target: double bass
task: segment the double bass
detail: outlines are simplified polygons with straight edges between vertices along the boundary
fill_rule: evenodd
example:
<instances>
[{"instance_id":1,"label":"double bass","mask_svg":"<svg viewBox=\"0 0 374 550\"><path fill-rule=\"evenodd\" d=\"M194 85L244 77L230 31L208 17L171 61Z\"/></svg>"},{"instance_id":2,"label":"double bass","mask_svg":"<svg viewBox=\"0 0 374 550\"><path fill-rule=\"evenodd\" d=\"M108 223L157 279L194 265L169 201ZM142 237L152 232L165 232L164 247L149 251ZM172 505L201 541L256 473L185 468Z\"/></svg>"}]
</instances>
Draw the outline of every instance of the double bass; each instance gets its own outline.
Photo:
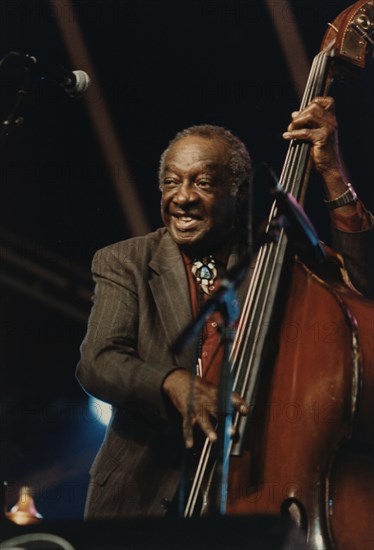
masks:
<instances>
[{"instance_id":1,"label":"double bass","mask_svg":"<svg viewBox=\"0 0 374 550\"><path fill-rule=\"evenodd\" d=\"M373 343L374 313L373 302L354 289L347 279L343 262L339 256L326 249L327 261L305 263L292 253L286 236L283 231L277 242L268 242L260 248L240 318L231 354L233 389L250 403L251 411L247 418L235 416L234 421L239 438L230 442L229 475L227 489L227 515L286 514L305 532L311 550L366 550L374 545L374 386ZM374 18L374 1L361 0L348 7L329 25L319 53L314 59L300 108L307 106L314 97L326 94L335 75L351 68L364 68L368 44L373 44ZM290 144L280 179L284 189L299 201L303 201L310 167L310 144L293 140ZM214 479L214 445L207 439L203 445L184 513L185 517L204 513ZM269 219L269 227L278 214L274 204Z\"/></svg>"}]
</instances>

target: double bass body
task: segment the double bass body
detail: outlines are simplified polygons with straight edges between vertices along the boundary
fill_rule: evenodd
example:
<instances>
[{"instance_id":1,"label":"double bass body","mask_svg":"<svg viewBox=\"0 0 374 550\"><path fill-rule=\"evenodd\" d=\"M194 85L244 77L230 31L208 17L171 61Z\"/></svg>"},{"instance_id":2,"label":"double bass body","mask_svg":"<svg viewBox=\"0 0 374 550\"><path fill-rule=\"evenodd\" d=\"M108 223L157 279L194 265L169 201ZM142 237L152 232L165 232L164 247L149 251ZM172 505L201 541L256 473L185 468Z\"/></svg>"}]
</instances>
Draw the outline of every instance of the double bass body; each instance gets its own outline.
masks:
<instances>
[{"instance_id":1,"label":"double bass body","mask_svg":"<svg viewBox=\"0 0 374 550\"><path fill-rule=\"evenodd\" d=\"M254 407L245 428L245 447L240 456L231 456L227 510L229 514L287 513L305 530L311 550L366 550L374 545L374 349L373 344L374 304L342 281L337 257L329 253L329 261L312 271L298 261L290 268L288 293L277 332L270 330L257 356L264 356L273 339L278 347L272 358L257 368L256 381L258 389L243 392ZM373 42L374 18L374 2L360 0L339 14L326 32L320 52L313 62L301 107L305 107L315 96L325 94L333 77L365 66L366 45ZM299 200L303 197L308 176L308 152L306 143L291 143L280 179L286 190ZM278 243L279 250L262 251L256 264L257 288L249 290L251 302L247 310L251 311L257 294L267 298L270 287L266 280L278 285L277 300L285 291L280 272L276 283L274 266L279 264L283 250ZM271 318L261 304L260 314L249 314L248 328L262 320ZM250 360L250 370L257 363ZM269 308L275 311L275 301ZM255 338L249 344L256 346Z\"/></svg>"},{"instance_id":2,"label":"double bass body","mask_svg":"<svg viewBox=\"0 0 374 550\"><path fill-rule=\"evenodd\" d=\"M296 262L292 269L289 293L278 338L279 345L275 363L262 378L247 435L248 444L241 457L232 457L227 510L229 514L286 513L306 531L311 549L366 550L374 539L373 504L374 463L372 450L373 432L373 406L374 370L370 335L373 329L374 311L372 302L341 284L328 282L313 273L300 262Z\"/></svg>"}]
</instances>

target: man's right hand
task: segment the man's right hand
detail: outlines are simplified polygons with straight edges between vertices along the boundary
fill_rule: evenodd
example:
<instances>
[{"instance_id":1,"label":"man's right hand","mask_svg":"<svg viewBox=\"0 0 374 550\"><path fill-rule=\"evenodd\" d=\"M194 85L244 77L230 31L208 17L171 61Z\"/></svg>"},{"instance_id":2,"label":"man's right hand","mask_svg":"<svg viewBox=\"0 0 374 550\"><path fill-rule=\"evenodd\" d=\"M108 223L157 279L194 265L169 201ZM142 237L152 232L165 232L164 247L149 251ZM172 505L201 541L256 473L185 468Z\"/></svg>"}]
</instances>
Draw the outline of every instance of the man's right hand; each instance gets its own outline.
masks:
<instances>
[{"instance_id":1,"label":"man's right hand","mask_svg":"<svg viewBox=\"0 0 374 550\"><path fill-rule=\"evenodd\" d=\"M212 417L217 419L218 411L218 387L184 369L176 369L169 374L165 379L163 385L163 390L170 399L173 404L182 416L183 424L183 435L186 447L190 449L193 445L193 427L197 424L209 439L212 442L216 441L217 435L212 423ZM232 392L232 403L235 410L243 415L248 413L249 407L243 398L238 393Z\"/></svg>"}]
</instances>

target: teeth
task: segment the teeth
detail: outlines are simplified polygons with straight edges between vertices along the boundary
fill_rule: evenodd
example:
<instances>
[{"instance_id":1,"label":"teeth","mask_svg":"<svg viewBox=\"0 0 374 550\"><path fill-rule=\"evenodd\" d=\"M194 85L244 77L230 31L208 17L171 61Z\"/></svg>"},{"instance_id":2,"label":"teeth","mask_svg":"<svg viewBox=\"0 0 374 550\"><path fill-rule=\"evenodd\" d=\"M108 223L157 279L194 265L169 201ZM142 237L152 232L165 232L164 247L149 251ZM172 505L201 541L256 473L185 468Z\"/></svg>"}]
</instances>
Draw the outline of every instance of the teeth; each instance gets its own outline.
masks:
<instances>
[{"instance_id":1,"label":"teeth","mask_svg":"<svg viewBox=\"0 0 374 550\"><path fill-rule=\"evenodd\" d=\"M183 216L179 215L175 215L176 218L178 219L186 222L191 221L194 219L193 217L184 215Z\"/></svg>"}]
</instances>

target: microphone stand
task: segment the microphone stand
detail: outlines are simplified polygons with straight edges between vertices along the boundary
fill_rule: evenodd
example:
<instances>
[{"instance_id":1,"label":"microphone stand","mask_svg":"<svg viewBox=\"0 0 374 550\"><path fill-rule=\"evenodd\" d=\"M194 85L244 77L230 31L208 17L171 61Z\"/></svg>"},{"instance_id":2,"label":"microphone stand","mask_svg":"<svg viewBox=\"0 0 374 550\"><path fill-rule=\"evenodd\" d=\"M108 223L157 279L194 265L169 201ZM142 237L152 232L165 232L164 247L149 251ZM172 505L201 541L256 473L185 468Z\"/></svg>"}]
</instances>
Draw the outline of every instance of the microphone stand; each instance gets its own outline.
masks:
<instances>
[{"instance_id":1,"label":"microphone stand","mask_svg":"<svg viewBox=\"0 0 374 550\"><path fill-rule=\"evenodd\" d=\"M234 287L228 288L224 295L223 304L225 306L220 308L223 319L223 332L224 360L221 368L218 395L217 439L217 448L216 465L214 475L216 483L213 483L212 504L211 513L223 515L226 513L226 506L228 489L229 457L230 446L232 435L232 424L233 406L231 401L231 397L233 386L233 375L230 357L235 334L235 323L239 316L239 309Z\"/></svg>"},{"instance_id":2,"label":"microphone stand","mask_svg":"<svg viewBox=\"0 0 374 550\"><path fill-rule=\"evenodd\" d=\"M25 72L24 81L21 88L17 91L15 103L12 110L1 124L0 133L0 145L2 145L13 129L18 127L22 124L24 120L22 116L20 116L21 111L26 98L30 93L32 89L32 83L30 78L30 74L37 60L33 56L20 54L21 53L11 51L0 60L0 66L8 59L14 57L23 59L22 60Z\"/></svg>"}]
</instances>

